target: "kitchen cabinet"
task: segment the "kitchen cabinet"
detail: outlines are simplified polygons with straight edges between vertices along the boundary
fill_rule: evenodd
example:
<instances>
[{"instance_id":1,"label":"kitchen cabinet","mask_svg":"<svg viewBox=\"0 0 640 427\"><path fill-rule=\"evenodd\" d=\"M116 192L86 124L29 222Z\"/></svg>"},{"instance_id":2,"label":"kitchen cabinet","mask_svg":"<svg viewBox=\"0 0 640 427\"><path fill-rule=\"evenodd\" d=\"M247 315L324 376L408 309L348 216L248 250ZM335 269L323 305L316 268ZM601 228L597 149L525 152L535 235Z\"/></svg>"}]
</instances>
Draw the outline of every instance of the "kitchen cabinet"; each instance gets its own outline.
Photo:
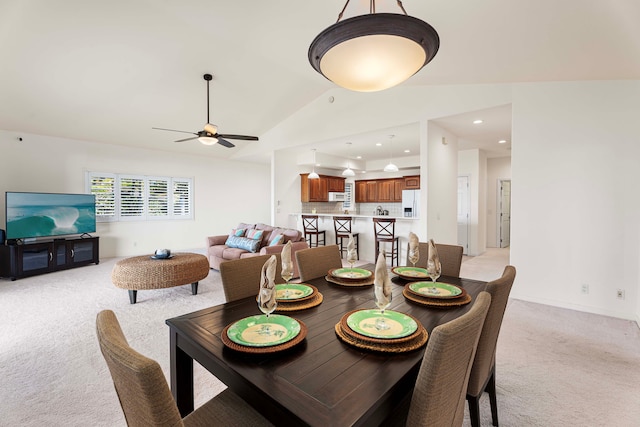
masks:
<instances>
[{"instance_id":1,"label":"kitchen cabinet","mask_svg":"<svg viewBox=\"0 0 640 427\"><path fill-rule=\"evenodd\" d=\"M394 195L392 199L393 202L402 202L402 192L405 188L405 179L403 178L393 179L393 193Z\"/></svg>"},{"instance_id":2,"label":"kitchen cabinet","mask_svg":"<svg viewBox=\"0 0 640 427\"><path fill-rule=\"evenodd\" d=\"M369 202L378 202L378 194L377 181L366 181L366 201Z\"/></svg>"},{"instance_id":3,"label":"kitchen cabinet","mask_svg":"<svg viewBox=\"0 0 640 427\"><path fill-rule=\"evenodd\" d=\"M301 202L328 202L329 198L328 195L329 191L336 192L345 192L344 178L322 175L317 179L308 179L308 174L300 174L301 180Z\"/></svg>"},{"instance_id":4,"label":"kitchen cabinet","mask_svg":"<svg viewBox=\"0 0 640 427\"><path fill-rule=\"evenodd\" d=\"M413 176L405 176L404 179L404 189L420 189L420 175L417 175Z\"/></svg>"},{"instance_id":5,"label":"kitchen cabinet","mask_svg":"<svg viewBox=\"0 0 640 427\"><path fill-rule=\"evenodd\" d=\"M345 178L329 176L328 178L327 176L328 186L328 191L331 192L345 192Z\"/></svg>"},{"instance_id":6,"label":"kitchen cabinet","mask_svg":"<svg viewBox=\"0 0 640 427\"><path fill-rule=\"evenodd\" d=\"M406 177L396 178L372 180L363 180L355 181L355 203L378 203L387 202L398 203L402 202L402 192L406 187Z\"/></svg>"},{"instance_id":7,"label":"kitchen cabinet","mask_svg":"<svg viewBox=\"0 0 640 427\"><path fill-rule=\"evenodd\" d=\"M394 184L393 180L387 180L377 180L377 202L391 202L394 198Z\"/></svg>"},{"instance_id":8,"label":"kitchen cabinet","mask_svg":"<svg viewBox=\"0 0 640 427\"><path fill-rule=\"evenodd\" d=\"M367 201L367 181L355 181L355 202L358 203L366 203Z\"/></svg>"}]
</instances>

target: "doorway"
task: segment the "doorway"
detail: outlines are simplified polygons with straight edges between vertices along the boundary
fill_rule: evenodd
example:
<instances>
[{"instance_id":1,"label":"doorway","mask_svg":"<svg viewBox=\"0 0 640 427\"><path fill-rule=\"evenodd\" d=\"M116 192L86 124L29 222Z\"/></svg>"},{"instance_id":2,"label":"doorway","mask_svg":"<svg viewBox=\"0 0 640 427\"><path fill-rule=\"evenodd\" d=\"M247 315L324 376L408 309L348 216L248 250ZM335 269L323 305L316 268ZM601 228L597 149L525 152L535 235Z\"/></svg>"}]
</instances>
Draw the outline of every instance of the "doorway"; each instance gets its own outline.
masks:
<instances>
[{"instance_id":1,"label":"doorway","mask_svg":"<svg viewBox=\"0 0 640 427\"><path fill-rule=\"evenodd\" d=\"M498 205L498 219L499 223L498 228L498 240L500 248L506 248L510 246L510 216L511 194L511 180L499 180L498 185L499 185L498 194L499 192Z\"/></svg>"},{"instance_id":2,"label":"doorway","mask_svg":"<svg viewBox=\"0 0 640 427\"><path fill-rule=\"evenodd\" d=\"M468 255L469 224L470 218L470 201L469 180L469 176L458 176L457 203L457 225L458 245L463 246L463 254Z\"/></svg>"}]
</instances>

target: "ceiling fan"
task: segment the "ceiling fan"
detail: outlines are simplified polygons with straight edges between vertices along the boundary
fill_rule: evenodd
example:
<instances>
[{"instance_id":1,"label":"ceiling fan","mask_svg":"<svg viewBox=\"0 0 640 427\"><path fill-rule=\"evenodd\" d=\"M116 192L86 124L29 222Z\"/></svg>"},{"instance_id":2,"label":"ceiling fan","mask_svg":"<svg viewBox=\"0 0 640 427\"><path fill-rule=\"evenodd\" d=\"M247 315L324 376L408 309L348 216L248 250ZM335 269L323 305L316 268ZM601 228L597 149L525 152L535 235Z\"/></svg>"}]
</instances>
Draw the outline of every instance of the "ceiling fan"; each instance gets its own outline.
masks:
<instances>
[{"instance_id":1,"label":"ceiling fan","mask_svg":"<svg viewBox=\"0 0 640 427\"><path fill-rule=\"evenodd\" d=\"M209 116L209 83L212 79L212 74L204 74L203 78L207 83L207 122L204 126L203 130L196 132L191 132L171 129L159 128L151 128L153 129L193 134L197 136L174 141L177 142L183 142L198 139L203 145L213 145L216 143L229 148L236 146L224 138L251 141L259 141L258 137L252 136L229 134L219 134L217 126L210 123Z\"/></svg>"}]
</instances>

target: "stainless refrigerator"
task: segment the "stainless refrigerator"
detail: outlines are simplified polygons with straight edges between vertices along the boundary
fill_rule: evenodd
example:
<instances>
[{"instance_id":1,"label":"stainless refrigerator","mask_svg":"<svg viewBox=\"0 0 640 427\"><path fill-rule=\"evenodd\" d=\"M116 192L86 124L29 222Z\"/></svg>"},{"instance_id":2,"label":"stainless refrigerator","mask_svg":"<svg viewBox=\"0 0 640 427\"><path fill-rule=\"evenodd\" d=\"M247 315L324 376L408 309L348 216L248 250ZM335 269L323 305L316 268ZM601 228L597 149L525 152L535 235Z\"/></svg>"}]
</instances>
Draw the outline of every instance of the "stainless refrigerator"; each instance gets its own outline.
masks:
<instances>
[{"instance_id":1,"label":"stainless refrigerator","mask_svg":"<svg viewBox=\"0 0 640 427\"><path fill-rule=\"evenodd\" d=\"M402 190L402 213L404 217L419 217L420 197L420 190Z\"/></svg>"}]
</instances>

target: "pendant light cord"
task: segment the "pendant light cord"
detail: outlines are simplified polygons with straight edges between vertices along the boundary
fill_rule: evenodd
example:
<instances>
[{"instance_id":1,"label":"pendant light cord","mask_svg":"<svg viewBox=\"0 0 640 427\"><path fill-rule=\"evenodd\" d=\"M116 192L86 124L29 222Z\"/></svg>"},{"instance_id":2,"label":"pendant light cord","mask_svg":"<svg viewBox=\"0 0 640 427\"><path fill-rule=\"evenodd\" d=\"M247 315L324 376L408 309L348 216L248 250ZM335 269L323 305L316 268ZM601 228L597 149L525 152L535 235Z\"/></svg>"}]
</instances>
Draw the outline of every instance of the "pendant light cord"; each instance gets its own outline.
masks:
<instances>
[{"instance_id":1,"label":"pendant light cord","mask_svg":"<svg viewBox=\"0 0 640 427\"><path fill-rule=\"evenodd\" d=\"M342 19L344 11L345 11L350 1L351 0L347 0L343 8L339 14L336 23L340 21ZM374 14L376 13L375 8L375 0L370 0L370 14ZM397 4L402 11L404 15L408 15L404 7L401 0L397 0Z\"/></svg>"}]
</instances>

